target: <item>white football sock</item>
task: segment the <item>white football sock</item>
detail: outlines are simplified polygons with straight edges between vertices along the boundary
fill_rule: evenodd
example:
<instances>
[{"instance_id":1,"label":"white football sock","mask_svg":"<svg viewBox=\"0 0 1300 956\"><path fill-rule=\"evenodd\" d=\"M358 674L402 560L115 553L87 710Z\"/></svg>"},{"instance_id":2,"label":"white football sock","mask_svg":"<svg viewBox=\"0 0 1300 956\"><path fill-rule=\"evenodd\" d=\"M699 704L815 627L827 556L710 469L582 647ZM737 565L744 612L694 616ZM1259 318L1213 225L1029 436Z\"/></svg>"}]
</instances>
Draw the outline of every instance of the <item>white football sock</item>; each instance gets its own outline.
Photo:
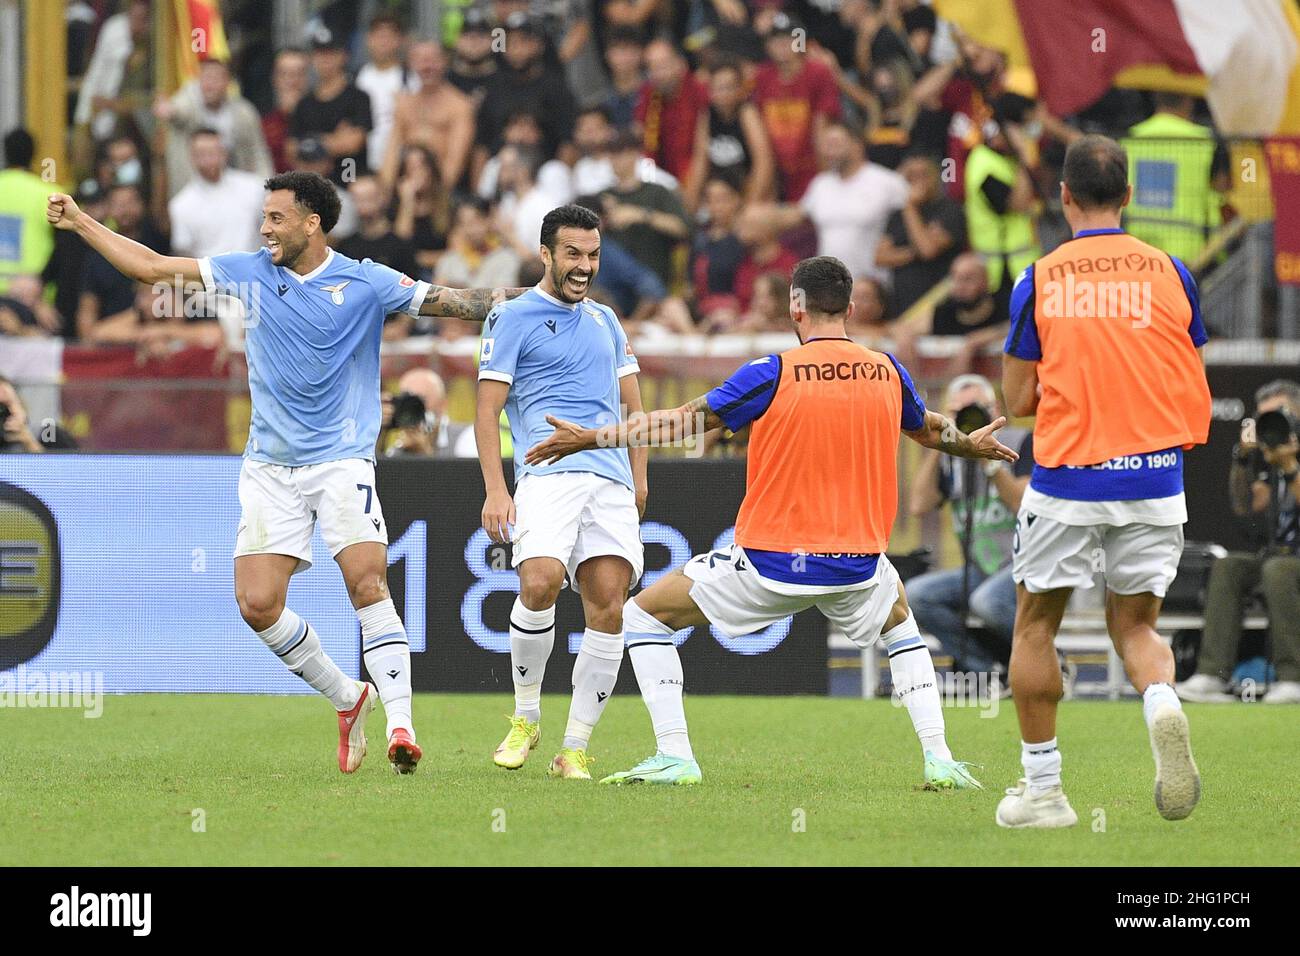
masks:
<instances>
[{"instance_id":1,"label":"white football sock","mask_svg":"<svg viewBox=\"0 0 1300 956\"><path fill-rule=\"evenodd\" d=\"M402 728L414 735L412 720L412 697L409 643L405 630L391 599L386 599L356 611L361 626L363 655L366 668L377 689L385 710L389 738L397 728Z\"/></svg>"},{"instance_id":2,"label":"white football sock","mask_svg":"<svg viewBox=\"0 0 1300 956\"><path fill-rule=\"evenodd\" d=\"M672 640L673 631L629 599L624 606L623 617L628 651L643 699L650 714L659 752L685 760L694 760L688 733L683 701L683 671L677 648Z\"/></svg>"},{"instance_id":3,"label":"white football sock","mask_svg":"<svg viewBox=\"0 0 1300 956\"><path fill-rule=\"evenodd\" d=\"M1146 723L1150 728L1156 710L1161 706L1169 705L1181 711L1181 703L1171 685L1167 683L1153 683L1148 685L1143 694L1143 712Z\"/></svg>"},{"instance_id":4,"label":"white football sock","mask_svg":"<svg viewBox=\"0 0 1300 956\"><path fill-rule=\"evenodd\" d=\"M354 707L360 696L360 689L357 682L347 677L324 652L315 631L292 610L285 608L277 622L257 635L284 663L291 671L329 699L337 710L344 711Z\"/></svg>"},{"instance_id":5,"label":"white football sock","mask_svg":"<svg viewBox=\"0 0 1300 956\"><path fill-rule=\"evenodd\" d=\"M1054 737L1047 741L1034 743L1022 742L1022 763L1031 796L1035 796L1047 790L1061 785L1061 755L1057 745L1057 739Z\"/></svg>"},{"instance_id":6,"label":"white football sock","mask_svg":"<svg viewBox=\"0 0 1300 956\"><path fill-rule=\"evenodd\" d=\"M888 654L895 697L906 706L924 754L927 750L940 759L953 759L945 738L945 727L937 679L929 650L921 637L915 618L909 609L908 618L880 636Z\"/></svg>"},{"instance_id":7,"label":"white football sock","mask_svg":"<svg viewBox=\"0 0 1300 956\"><path fill-rule=\"evenodd\" d=\"M614 690L623 655L624 635L605 633L586 628L573 670L573 695L563 744L565 748L585 749L589 742L591 734Z\"/></svg>"},{"instance_id":8,"label":"white football sock","mask_svg":"<svg viewBox=\"0 0 1300 956\"><path fill-rule=\"evenodd\" d=\"M553 648L555 611L554 606L537 611L527 609L521 599L517 597L510 615L511 662L516 703L515 716L525 716L531 723L540 720L540 704L541 686L546 664Z\"/></svg>"}]
</instances>

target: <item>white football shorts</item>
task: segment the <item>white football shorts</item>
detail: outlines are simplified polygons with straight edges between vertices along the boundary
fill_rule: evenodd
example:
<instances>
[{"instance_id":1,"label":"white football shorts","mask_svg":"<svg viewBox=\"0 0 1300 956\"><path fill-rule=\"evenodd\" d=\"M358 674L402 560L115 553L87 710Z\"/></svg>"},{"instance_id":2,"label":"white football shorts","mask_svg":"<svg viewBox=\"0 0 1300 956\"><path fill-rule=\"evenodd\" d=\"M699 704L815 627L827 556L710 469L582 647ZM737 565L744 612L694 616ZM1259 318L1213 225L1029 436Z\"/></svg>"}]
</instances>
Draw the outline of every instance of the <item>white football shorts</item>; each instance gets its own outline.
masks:
<instances>
[{"instance_id":1,"label":"white football shorts","mask_svg":"<svg viewBox=\"0 0 1300 956\"><path fill-rule=\"evenodd\" d=\"M1108 590L1120 595L1150 593L1163 597L1176 575L1184 544L1182 524L1162 525L1135 523L1119 525L1070 525L1022 508L1017 517L1013 556L1013 579L1034 594L1060 588L1092 588L1095 574L1102 573Z\"/></svg>"},{"instance_id":2,"label":"white football shorts","mask_svg":"<svg viewBox=\"0 0 1300 956\"><path fill-rule=\"evenodd\" d=\"M899 595L900 578L884 553L879 556L875 577L868 585L822 593L786 593L776 590L756 572L741 546L733 544L725 548L693 557L683 568L683 573L693 581L690 596L712 624L733 638L757 632L789 616L814 606L859 647L868 647L877 640Z\"/></svg>"},{"instance_id":3,"label":"white football shorts","mask_svg":"<svg viewBox=\"0 0 1300 956\"><path fill-rule=\"evenodd\" d=\"M324 540L333 557L352 544L370 541L388 545L387 531L375 486L374 463L364 459L352 458L304 466L286 466L244 459L239 481L239 497L242 510L234 556L265 553L284 554L299 558L295 573L311 567L313 533L318 520Z\"/></svg>"},{"instance_id":4,"label":"white football shorts","mask_svg":"<svg viewBox=\"0 0 1300 956\"><path fill-rule=\"evenodd\" d=\"M606 555L622 556L632 567L631 587L635 587L643 572L643 549L640 533L640 522L634 491L618 481L588 472L560 472L542 475L527 473L518 481L514 497L516 521L512 534L513 566L534 557L552 557L564 564L571 584L577 592L576 570L588 558Z\"/></svg>"}]
</instances>

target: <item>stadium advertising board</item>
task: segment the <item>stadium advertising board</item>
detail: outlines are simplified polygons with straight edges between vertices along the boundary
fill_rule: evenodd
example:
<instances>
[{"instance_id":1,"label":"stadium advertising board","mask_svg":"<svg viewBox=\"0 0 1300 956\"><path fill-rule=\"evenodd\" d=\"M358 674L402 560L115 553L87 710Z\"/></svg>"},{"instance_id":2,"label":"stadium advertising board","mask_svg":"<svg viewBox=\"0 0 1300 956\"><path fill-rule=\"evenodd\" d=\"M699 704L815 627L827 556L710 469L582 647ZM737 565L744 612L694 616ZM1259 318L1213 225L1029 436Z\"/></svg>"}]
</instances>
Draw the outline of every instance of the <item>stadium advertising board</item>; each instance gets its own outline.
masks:
<instances>
[{"instance_id":1,"label":"stadium advertising board","mask_svg":"<svg viewBox=\"0 0 1300 956\"><path fill-rule=\"evenodd\" d=\"M239 513L236 491L240 459L226 456L14 456L4 456L0 480L0 667L38 673L102 673L104 692L302 693L308 691L248 629L234 604L231 554ZM506 549L492 545L479 527L483 488L476 461L384 460L376 478L390 536L390 588L410 635L415 690L510 692L508 616L518 585ZM678 633L689 693L826 693L826 624L814 610L736 641L703 627ZM744 484L743 461L666 461L652 463L650 504L643 527L647 584L691 555L728 544ZM360 632L338 570L317 534L311 568L293 578L289 604L314 625L325 649L346 673L360 675ZM557 604L557 641L543 689L566 694L583 624L579 597L565 589ZM617 691L637 693L630 667L624 667Z\"/></svg>"}]
</instances>

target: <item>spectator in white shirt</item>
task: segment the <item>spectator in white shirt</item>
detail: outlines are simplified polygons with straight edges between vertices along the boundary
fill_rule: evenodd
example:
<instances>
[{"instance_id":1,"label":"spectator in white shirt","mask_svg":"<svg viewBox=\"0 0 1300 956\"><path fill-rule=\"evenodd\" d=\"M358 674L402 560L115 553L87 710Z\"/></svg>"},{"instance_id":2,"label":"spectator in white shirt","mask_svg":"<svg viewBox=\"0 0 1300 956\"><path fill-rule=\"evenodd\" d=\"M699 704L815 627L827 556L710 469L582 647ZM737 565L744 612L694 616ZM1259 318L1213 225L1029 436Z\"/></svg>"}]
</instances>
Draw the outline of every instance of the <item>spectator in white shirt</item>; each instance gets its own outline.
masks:
<instances>
[{"instance_id":1,"label":"spectator in white shirt","mask_svg":"<svg viewBox=\"0 0 1300 956\"><path fill-rule=\"evenodd\" d=\"M522 261L538 256L542 220L551 209L563 204L537 185L537 174L542 165L542 157L539 148L528 146L506 146L500 153L500 183L503 192L498 208L498 223L503 236L512 243Z\"/></svg>"},{"instance_id":2,"label":"spectator in white shirt","mask_svg":"<svg viewBox=\"0 0 1300 956\"><path fill-rule=\"evenodd\" d=\"M370 170L382 170L386 154L387 143L394 123L397 98L400 93L413 93L419 90L419 79L407 70L401 61L406 36L399 18L392 13L379 13L370 20L366 41L369 60L357 73L355 85L370 97L373 126L367 138L367 155Z\"/></svg>"},{"instance_id":3,"label":"spectator in white shirt","mask_svg":"<svg viewBox=\"0 0 1300 956\"><path fill-rule=\"evenodd\" d=\"M875 253L891 214L906 204L909 192L906 180L896 173L866 160L864 140L860 132L847 121L829 120L818 143L823 169L812 181L797 206L771 207L768 212L782 229L790 229L810 220L817 230L819 255L835 256L843 261L855 279L868 277L887 282L889 272L876 264Z\"/></svg>"},{"instance_id":4,"label":"spectator in white shirt","mask_svg":"<svg viewBox=\"0 0 1300 956\"><path fill-rule=\"evenodd\" d=\"M571 171L573 196L594 195L612 187L616 181L611 158L611 147L616 131L608 106L601 105L587 108L579 112L574 127L574 144L580 154ZM638 171L642 182L653 182L672 190L678 189L678 181L671 174L657 166L651 157L642 156L638 162Z\"/></svg>"},{"instance_id":5,"label":"spectator in white shirt","mask_svg":"<svg viewBox=\"0 0 1300 956\"><path fill-rule=\"evenodd\" d=\"M260 115L249 101L233 92L229 67L221 61L209 59L200 64L198 77L182 86L171 99L160 99L154 106L154 114L167 124L169 135L165 154L168 180L168 196L175 196L190 179L190 137L197 129L215 130L220 136L232 166L265 181L273 172L272 157L265 138Z\"/></svg>"},{"instance_id":6,"label":"spectator in white shirt","mask_svg":"<svg viewBox=\"0 0 1300 956\"><path fill-rule=\"evenodd\" d=\"M190 160L193 174L186 185L170 201L168 207L172 228L172 248L175 254L198 258L238 251L253 252L261 246L260 229L265 192L262 179L249 173L227 167L228 156L222 139L214 129L199 129L191 134L189 146Z\"/></svg>"},{"instance_id":7,"label":"spectator in white shirt","mask_svg":"<svg viewBox=\"0 0 1300 956\"><path fill-rule=\"evenodd\" d=\"M543 129L537 116L525 109L511 114L502 133L502 141L504 145L524 146L541 150L543 145ZM574 197L571 168L559 159L544 160L535 180L543 190L555 199L557 206L570 202ZM486 161L480 174L476 192L482 198L491 200L506 189L498 182L504 149Z\"/></svg>"}]
</instances>

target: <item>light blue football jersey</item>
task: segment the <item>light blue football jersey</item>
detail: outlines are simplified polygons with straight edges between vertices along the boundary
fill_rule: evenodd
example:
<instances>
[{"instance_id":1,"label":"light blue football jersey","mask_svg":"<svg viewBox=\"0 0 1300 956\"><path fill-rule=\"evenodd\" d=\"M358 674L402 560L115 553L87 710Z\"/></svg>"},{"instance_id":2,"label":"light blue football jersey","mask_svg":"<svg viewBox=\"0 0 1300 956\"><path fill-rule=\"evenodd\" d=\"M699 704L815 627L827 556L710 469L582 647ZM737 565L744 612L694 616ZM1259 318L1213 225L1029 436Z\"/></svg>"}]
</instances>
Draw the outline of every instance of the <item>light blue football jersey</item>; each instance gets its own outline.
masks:
<instances>
[{"instance_id":1,"label":"light blue football jersey","mask_svg":"<svg viewBox=\"0 0 1300 956\"><path fill-rule=\"evenodd\" d=\"M512 431L516 475L581 471L603 476L634 488L627 449L605 448L585 450L544 467L524 463L526 450L550 435L554 428L545 421L547 413L591 428L621 422L620 378L639 372L639 366L617 317L608 307L588 300L570 305L534 287L515 299L497 305L488 315L481 340L479 379L506 382L510 387L505 411Z\"/></svg>"},{"instance_id":2,"label":"light blue football jersey","mask_svg":"<svg viewBox=\"0 0 1300 956\"><path fill-rule=\"evenodd\" d=\"M368 259L357 261L330 250L321 266L305 277L273 263L268 248L251 253L232 253L198 260L207 291L224 293L240 300L245 307L245 345L253 413L245 457L274 464L298 466L351 458L373 459L380 426L380 346L385 316L396 312L416 315L429 286Z\"/></svg>"}]
</instances>

